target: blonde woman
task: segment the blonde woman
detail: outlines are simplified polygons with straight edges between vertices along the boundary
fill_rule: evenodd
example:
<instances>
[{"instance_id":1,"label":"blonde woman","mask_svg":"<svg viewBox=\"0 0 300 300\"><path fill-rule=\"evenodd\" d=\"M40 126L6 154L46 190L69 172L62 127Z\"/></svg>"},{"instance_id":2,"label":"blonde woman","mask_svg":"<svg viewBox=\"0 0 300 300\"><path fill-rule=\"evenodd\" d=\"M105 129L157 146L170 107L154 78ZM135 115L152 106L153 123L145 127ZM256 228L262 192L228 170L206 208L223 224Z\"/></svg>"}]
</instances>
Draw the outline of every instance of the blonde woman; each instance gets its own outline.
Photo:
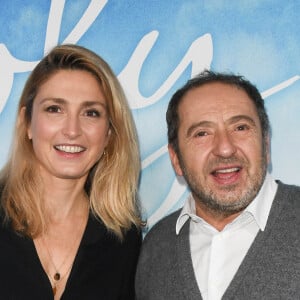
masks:
<instances>
[{"instance_id":1,"label":"blonde woman","mask_svg":"<svg viewBox=\"0 0 300 300\"><path fill-rule=\"evenodd\" d=\"M136 196L140 166L136 133L131 113L119 82L106 62L92 51L76 45L64 45L56 47L40 61L29 77L22 94L18 109L18 117L10 158L1 173L0 183L1 193L0 269L1 295L2 299L119 299L134 299L134 275L141 242L140 221Z\"/></svg>"}]
</instances>

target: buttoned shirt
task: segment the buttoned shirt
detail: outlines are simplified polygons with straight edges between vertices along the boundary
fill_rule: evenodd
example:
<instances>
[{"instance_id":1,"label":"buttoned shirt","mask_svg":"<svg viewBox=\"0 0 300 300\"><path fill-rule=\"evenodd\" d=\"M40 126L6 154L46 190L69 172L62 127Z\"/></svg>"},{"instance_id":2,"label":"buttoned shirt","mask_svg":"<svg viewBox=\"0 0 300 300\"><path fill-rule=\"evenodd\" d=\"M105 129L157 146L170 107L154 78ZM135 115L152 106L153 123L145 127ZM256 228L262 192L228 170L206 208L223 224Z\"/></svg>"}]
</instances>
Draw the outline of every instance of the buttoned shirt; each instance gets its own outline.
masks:
<instances>
[{"instance_id":1,"label":"buttoned shirt","mask_svg":"<svg viewBox=\"0 0 300 300\"><path fill-rule=\"evenodd\" d=\"M222 231L219 231L205 221L200 217L196 215L195 201L191 194L189 195L177 220L176 228L177 235L186 221L191 218L190 227L190 244L191 254L195 275L203 300L216 300L221 299L243 260L247 252L254 240L259 230L264 230L266 225L273 200L277 190L277 184L270 174L267 174L263 184L259 192L253 201L249 204L247 208L230 223L226 225Z\"/></svg>"}]
</instances>

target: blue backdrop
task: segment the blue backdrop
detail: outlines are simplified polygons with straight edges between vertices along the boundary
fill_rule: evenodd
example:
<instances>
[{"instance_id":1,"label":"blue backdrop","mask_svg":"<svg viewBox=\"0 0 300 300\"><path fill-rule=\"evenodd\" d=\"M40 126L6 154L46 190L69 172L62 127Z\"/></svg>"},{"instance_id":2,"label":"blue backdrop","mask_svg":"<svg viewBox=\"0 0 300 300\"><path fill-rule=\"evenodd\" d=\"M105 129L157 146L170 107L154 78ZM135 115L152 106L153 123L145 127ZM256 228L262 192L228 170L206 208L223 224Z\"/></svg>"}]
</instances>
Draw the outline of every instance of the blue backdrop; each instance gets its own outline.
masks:
<instances>
[{"instance_id":1,"label":"blue backdrop","mask_svg":"<svg viewBox=\"0 0 300 300\"><path fill-rule=\"evenodd\" d=\"M298 173L300 165L300 117L300 61L299 56L300 45L299 24L300 2L296 0L242 0L236 1L214 0L135 0L64 0L41 1L37 0L1 0L0 11L0 168L4 163L9 151L17 103L25 81L29 73L48 50L58 43L76 43L87 47L101 55L107 61L118 76L125 90L134 115L139 135L142 163L140 194L145 216L151 226L166 214L181 206L187 192L186 187L177 181L169 161L166 145L166 135L165 112L170 97L185 81L205 68L221 71L232 71L245 76L256 85L264 96L271 121L273 133L272 140L272 175L287 183L300 184Z\"/></svg>"}]
</instances>

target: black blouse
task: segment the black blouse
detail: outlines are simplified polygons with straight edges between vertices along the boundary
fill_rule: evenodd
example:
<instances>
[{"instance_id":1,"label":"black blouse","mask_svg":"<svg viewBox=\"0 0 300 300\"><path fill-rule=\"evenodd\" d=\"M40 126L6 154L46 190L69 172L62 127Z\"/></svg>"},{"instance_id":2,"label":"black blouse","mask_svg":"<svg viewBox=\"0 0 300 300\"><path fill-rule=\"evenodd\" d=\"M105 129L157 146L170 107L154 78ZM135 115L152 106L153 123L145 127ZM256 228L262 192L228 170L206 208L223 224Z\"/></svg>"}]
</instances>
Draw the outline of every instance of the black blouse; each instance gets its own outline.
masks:
<instances>
[{"instance_id":1,"label":"black blouse","mask_svg":"<svg viewBox=\"0 0 300 300\"><path fill-rule=\"evenodd\" d=\"M106 227L99 221L90 214L86 228L77 253L74 263L63 294L61 300L77 299L84 300L97 299L110 300L119 299L130 300L134 299L134 278L137 261L141 244L141 233L134 227L126 233L123 243L112 233L107 231ZM7 226L1 226L0 231L0 299L11 300L21 300L26 299L35 300L48 300L53 299L52 287L46 273L44 271L37 254L34 244L32 240L18 235Z\"/></svg>"}]
</instances>

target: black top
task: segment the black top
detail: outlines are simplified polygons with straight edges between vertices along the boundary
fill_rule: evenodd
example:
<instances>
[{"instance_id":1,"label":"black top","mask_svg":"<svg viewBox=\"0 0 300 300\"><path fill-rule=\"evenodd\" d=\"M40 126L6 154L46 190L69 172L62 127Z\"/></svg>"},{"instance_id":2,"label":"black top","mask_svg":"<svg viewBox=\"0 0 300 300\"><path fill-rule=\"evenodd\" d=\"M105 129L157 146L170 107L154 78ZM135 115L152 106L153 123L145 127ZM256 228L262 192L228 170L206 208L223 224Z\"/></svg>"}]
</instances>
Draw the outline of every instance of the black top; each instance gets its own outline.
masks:
<instances>
[{"instance_id":1,"label":"black top","mask_svg":"<svg viewBox=\"0 0 300 300\"><path fill-rule=\"evenodd\" d=\"M103 223L97 220L90 214L86 228L77 253L74 263L63 294L61 300L75 299L86 300L98 299L110 300L119 299L130 300L134 299L134 278L137 260L141 243L141 235L135 227L128 231L122 243L113 233L108 232ZM32 240L18 235L8 226L3 226L1 221L0 234L0 299L8 300L13 299L48 300L53 299L52 287L38 257L34 244Z\"/></svg>"}]
</instances>

